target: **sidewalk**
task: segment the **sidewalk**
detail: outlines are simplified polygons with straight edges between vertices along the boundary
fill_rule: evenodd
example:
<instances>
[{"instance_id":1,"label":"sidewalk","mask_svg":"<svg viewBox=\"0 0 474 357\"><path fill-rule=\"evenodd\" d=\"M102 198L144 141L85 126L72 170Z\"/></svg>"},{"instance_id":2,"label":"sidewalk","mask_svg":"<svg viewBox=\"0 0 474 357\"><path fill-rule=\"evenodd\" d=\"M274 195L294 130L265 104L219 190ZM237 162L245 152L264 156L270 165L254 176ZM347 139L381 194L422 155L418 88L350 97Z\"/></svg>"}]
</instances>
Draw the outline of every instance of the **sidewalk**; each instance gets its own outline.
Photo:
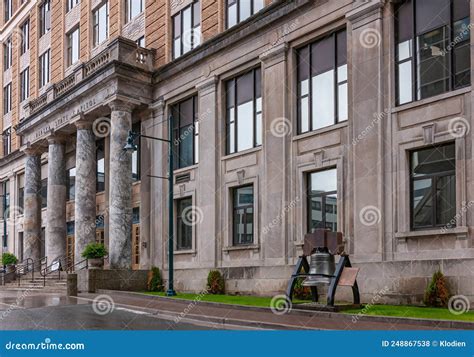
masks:
<instances>
[{"instance_id":1,"label":"sidewalk","mask_svg":"<svg viewBox=\"0 0 474 357\"><path fill-rule=\"evenodd\" d=\"M266 329L305 329L328 330L437 330L460 329L474 329L474 323L454 321L425 320L406 318L396 318L373 316L359 316L355 322L352 315L329 312L293 310L283 315L276 315L269 308L253 307L215 303L184 300L173 298L146 295L138 293L106 290L102 290L95 294L81 294L77 297L92 300L102 294L109 295L113 300L116 306L131 308L152 314L165 315L177 321L184 318L224 326L228 325Z\"/></svg>"}]
</instances>

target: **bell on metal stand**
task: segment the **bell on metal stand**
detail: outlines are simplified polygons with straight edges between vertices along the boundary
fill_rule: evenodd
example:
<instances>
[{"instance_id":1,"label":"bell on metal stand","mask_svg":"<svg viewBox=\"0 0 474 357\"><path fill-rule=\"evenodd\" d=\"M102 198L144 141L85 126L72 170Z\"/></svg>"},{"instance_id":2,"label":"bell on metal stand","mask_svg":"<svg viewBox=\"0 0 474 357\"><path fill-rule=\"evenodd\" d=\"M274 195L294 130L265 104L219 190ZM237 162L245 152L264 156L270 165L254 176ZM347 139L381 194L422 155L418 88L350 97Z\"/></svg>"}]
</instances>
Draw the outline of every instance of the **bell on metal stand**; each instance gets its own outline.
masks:
<instances>
[{"instance_id":1,"label":"bell on metal stand","mask_svg":"<svg viewBox=\"0 0 474 357\"><path fill-rule=\"evenodd\" d=\"M334 275L335 271L335 262L334 255L330 254L327 248L317 248L310 257L310 263L309 276L303 281L302 285L311 287L312 286L317 286L326 285L330 284L331 280Z\"/></svg>"}]
</instances>

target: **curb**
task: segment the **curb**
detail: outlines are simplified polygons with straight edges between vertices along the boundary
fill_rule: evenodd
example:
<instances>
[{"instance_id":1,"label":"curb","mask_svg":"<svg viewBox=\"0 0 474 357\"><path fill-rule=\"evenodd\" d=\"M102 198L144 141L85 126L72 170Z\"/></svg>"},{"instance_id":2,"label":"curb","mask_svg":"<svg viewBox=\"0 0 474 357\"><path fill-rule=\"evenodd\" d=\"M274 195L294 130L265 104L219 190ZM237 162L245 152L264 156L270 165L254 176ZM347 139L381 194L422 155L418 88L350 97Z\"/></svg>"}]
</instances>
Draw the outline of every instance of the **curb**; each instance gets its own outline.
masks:
<instances>
[{"instance_id":1,"label":"curb","mask_svg":"<svg viewBox=\"0 0 474 357\"><path fill-rule=\"evenodd\" d=\"M395 324L400 323L418 326L437 328L444 328L470 330L474 330L474 322L444 320L424 319L408 317L394 317L382 316L364 315L319 311L302 309L298 308L286 313L291 316L306 316L321 317L349 321L355 324L359 321L388 323ZM99 289L98 292L127 296L137 296L148 299L152 299L179 303L187 305L194 301L172 297L174 298L154 295L149 295L139 292L119 291L115 290ZM216 302L198 301L195 303L204 306L226 308L231 307L236 310L245 311L272 312L269 307L260 307L241 305L228 304ZM275 325L283 327L300 328L294 325L278 324L273 324L269 323L269 325ZM202 315L192 315L198 317L203 317L225 321L226 319L219 318ZM253 322L245 320L247 325ZM180 313L170 312L178 315ZM262 325L267 323L256 323ZM357 321L353 322L354 317Z\"/></svg>"}]
</instances>

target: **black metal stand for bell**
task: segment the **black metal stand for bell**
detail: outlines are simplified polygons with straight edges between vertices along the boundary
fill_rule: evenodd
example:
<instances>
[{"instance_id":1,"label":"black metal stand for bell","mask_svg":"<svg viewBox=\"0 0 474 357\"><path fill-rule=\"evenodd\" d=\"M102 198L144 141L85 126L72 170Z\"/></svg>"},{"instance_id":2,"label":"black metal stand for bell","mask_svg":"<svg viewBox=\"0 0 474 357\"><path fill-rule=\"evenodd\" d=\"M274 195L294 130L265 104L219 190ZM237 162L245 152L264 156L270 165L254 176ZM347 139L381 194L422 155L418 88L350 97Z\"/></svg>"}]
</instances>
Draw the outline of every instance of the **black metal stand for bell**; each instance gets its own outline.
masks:
<instances>
[{"instance_id":1,"label":"black metal stand for bell","mask_svg":"<svg viewBox=\"0 0 474 357\"><path fill-rule=\"evenodd\" d=\"M360 305L360 296L356 278L359 269L352 268L348 255L344 253L344 245L342 241L342 233L338 232L332 232L322 229L306 235L303 247L303 255L299 257L293 273L290 278L287 289L286 294L290 301L292 301L295 286L298 279L305 278L302 285L310 288L313 303L319 303L318 287L328 287L327 292L327 301L325 306L331 309L335 309L335 295L338 286L349 286L352 288L353 300L353 304L346 307L352 307ZM336 266L335 262L335 255L341 256ZM310 262L306 259L310 256ZM338 308L344 307L341 304Z\"/></svg>"}]
</instances>

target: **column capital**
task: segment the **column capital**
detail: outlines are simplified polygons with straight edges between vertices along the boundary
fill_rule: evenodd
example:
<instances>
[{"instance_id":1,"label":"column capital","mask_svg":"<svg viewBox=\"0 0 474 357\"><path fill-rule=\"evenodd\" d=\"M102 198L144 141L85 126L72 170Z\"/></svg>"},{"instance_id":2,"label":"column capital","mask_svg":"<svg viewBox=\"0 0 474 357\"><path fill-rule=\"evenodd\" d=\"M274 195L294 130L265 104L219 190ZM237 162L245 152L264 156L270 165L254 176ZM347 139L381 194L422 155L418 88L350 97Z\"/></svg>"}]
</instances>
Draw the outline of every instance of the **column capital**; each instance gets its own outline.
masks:
<instances>
[{"instance_id":1,"label":"column capital","mask_svg":"<svg viewBox=\"0 0 474 357\"><path fill-rule=\"evenodd\" d=\"M114 99L107 103L111 110L114 111L120 111L131 112L137 104L131 102L124 99Z\"/></svg>"},{"instance_id":2,"label":"column capital","mask_svg":"<svg viewBox=\"0 0 474 357\"><path fill-rule=\"evenodd\" d=\"M41 146L37 145L33 146L31 145L29 145L25 148L21 150L28 156L41 156L44 151L45 153L45 148Z\"/></svg>"},{"instance_id":3,"label":"column capital","mask_svg":"<svg viewBox=\"0 0 474 357\"><path fill-rule=\"evenodd\" d=\"M82 118L74 122L74 124L78 130L85 129L85 130L90 129L88 130L92 129L93 122L91 120L87 120L87 119Z\"/></svg>"},{"instance_id":4,"label":"column capital","mask_svg":"<svg viewBox=\"0 0 474 357\"><path fill-rule=\"evenodd\" d=\"M65 144L67 140L67 136L63 134L59 133L54 133L47 137L48 145L61 144L61 145Z\"/></svg>"}]
</instances>

